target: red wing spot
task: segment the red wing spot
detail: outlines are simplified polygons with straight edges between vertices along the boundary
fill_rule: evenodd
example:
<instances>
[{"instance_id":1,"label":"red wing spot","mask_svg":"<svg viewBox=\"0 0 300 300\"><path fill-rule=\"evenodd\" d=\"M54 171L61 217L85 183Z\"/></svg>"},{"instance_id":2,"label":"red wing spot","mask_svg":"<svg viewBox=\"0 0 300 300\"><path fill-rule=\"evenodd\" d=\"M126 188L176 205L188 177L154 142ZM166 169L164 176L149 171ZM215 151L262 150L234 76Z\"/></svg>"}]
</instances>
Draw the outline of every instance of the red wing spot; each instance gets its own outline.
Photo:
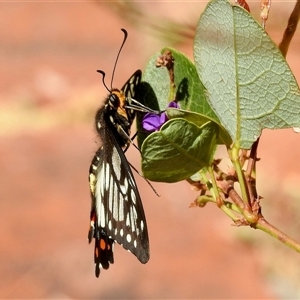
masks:
<instances>
[{"instance_id":1,"label":"red wing spot","mask_svg":"<svg viewBox=\"0 0 300 300\"><path fill-rule=\"evenodd\" d=\"M95 257L97 257L98 259L99 255L98 248L97 246L95 249Z\"/></svg>"},{"instance_id":2,"label":"red wing spot","mask_svg":"<svg viewBox=\"0 0 300 300\"><path fill-rule=\"evenodd\" d=\"M96 215L94 212L91 217L91 222L95 222L96 220Z\"/></svg>"},{"instance_id":3,"label":"red wing spot","mask_svg":"<svg viewBox=\"0 0 300 300\"><path fill-rule=\"evenodd\" d=\"M91 228L95 229L95 224L97 220L96 215L94 212L91 216L90 227L93 227Z\"/></svg>"},{"instance_id":4,"label":"red wing spot","mask_svg":"<svg viewBox=\"0 0 300 300\"><path fill-rule=\"evenodd\" d=\"M107 246L107 245L104 239L100 239L99 244L100 244L100 248L103 250L105 250Z\"/></svg>"}]
</instances>

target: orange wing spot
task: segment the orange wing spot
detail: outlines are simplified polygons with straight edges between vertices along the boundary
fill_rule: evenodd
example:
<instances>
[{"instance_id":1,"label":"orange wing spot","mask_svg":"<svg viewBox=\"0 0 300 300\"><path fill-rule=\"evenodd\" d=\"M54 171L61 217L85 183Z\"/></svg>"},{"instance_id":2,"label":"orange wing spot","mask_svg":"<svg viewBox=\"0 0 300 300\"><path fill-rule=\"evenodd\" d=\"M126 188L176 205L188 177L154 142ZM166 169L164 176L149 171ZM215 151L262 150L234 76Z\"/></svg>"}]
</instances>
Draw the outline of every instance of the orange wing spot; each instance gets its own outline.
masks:
<instances>
[{"instance_id":1,"label":"orange wing spot","mask_svg":"<svg viewBox=\"0 0 300 300\"><path fill-rule=\"evenodd\" d=\"M103 250L105 250L107 246L107 244L104 239L100 239L99 244L100 244L100 248Z\"/></svg>"}]
</instances>

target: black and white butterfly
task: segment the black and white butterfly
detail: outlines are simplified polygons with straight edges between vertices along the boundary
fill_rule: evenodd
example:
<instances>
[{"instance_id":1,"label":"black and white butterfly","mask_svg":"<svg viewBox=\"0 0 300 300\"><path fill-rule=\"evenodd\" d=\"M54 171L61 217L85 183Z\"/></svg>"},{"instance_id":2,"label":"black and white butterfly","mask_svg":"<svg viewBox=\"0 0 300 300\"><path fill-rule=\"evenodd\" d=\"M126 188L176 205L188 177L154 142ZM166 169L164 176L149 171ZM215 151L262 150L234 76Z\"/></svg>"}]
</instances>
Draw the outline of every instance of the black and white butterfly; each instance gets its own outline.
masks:
<instances>
[{"instance_id":1,"label":"black and white butterfly","mask_svg":"<svg viewBox=\"0 0 300 300\"><path fill-rule=\"evenodd\" d=\"M101 147L98 149L92 161L89 172L89 179L92 201L90 219L90 229L88 235L89 244L95 238L95 250L94 254L95 270L96 277L100 276L100 266L104 269L108 269L110 264L114 263L113 248L114 242L118 243L135 255L141 263L146 263L149 259L149 243L147 225L141 199L139 193L136 183L129 164L124 154L132 141L130 138L130 129L136 114L133 103L141 80L142 72L138 69L129 79L121 89L111 89L109 94L103 106L97 111L95 119L96 129L102 143ZM127 32L123 30L125 36L121 49L127 37ZM104 81L104 71L97 71L103 74L103 83Z\"/></svg>"}]
</instances>

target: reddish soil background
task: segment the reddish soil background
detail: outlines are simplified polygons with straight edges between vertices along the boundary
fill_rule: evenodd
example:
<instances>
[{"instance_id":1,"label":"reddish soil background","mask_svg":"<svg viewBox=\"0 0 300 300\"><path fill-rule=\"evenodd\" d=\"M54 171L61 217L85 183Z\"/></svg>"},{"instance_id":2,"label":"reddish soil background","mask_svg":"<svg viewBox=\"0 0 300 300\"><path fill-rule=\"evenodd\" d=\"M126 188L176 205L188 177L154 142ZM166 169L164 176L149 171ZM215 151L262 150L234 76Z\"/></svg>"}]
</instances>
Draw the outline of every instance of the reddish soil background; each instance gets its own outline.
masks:
<instances>
[{"instance_id":1,"label":"reddish soil background","mask_svg":"<svg viewBox=\"0 0 300 300\"><path fill-rule=\"evenodd\" d=\"M87 179L89 164L97 147L93 121L94 114L106 93L96 69L104 69L109 79L122 36L121 27L128 29L129 38L121 55L114 80L115 86L121 86L137 68L143 68L150 56L166 45L164 40L160 39L141 23L128 22L127 14L137 6L142 7L151 20L169 18L182 23L195 25L206 3L127 2L116 3L84 2L1 2L0 7L0 135L0 224L1 235L0 258L0 299L7 299L113 299L120 298L161 299L165 298L218 299L274 299L299 297L299 255L263 233L246 228L237 228L213 205L202 209L188 208L197 195L185 183L171 184L153 184L162 196L158 198L141 178L136 178L142 197L147 218L150 237L151 259L145 266L117 244L115 248L115 264L107 271L102 271L99 280L94 277L93 246L87 244L90 204L90 198ZM269 220L299 240L300 189L299 184L299 137L290 130L264 132L259 153L262 160L259 164L258 179L259 192L264 196L263 211ZM293 3L277 2L272 7L268 30L275 42L279 42ZM287 59L298 81L300 77L299 60L299 29L291 46ZM192 40L173 44L192 58ZM127 156L132 165L139 166L136 149L129 149ZM123 15L115 13L121 6Z\"/></svg>"}]
</instances>

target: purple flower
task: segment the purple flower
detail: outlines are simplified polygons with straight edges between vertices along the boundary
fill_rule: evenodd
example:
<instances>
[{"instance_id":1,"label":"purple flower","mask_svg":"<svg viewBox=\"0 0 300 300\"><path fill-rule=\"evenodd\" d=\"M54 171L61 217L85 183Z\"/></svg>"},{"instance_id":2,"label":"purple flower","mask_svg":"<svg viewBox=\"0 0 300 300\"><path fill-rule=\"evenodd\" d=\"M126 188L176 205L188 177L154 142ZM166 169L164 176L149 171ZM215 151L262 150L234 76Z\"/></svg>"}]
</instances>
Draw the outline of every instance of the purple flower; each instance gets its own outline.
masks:
<instances>
[{"instance_id":1,"label":"purple flower","mask_svg":"<svg viewBox=\"0 0 300 300\"><path fill-rule=\"evenodd\" d=\"M168 120L167 116L165 112L160 113L162 114L147 113L144 117L142 123L142 127L146 130L150 132L154 131L158 131L163 124ZM178 103L174 101L173 101L168 104L167 108L180 108Z\"/></svg>"}]
</instances>

